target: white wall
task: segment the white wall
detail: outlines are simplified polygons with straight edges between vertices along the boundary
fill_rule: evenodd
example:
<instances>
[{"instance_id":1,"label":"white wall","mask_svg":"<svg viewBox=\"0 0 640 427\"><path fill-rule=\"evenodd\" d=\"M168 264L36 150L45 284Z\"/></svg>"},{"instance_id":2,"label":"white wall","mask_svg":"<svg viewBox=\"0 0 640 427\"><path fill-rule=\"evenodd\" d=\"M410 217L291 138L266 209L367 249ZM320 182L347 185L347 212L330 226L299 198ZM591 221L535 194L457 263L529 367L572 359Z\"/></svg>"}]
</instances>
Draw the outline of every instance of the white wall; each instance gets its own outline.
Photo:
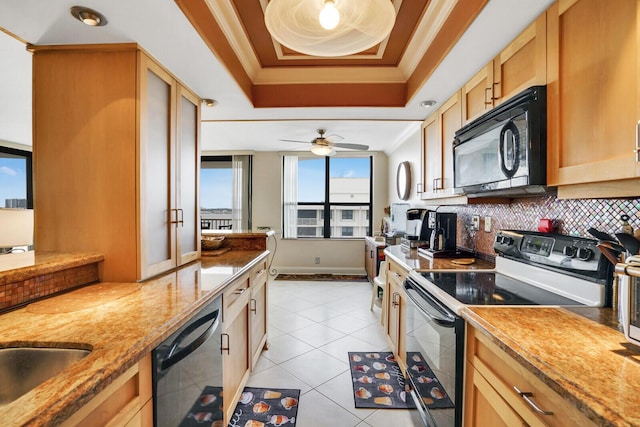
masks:
<instances>
[{"instance_id":1,"label":"white wall","mask_svg":"<svg viewBox=\"0 0 640 427\"><path fill-rule=\"evenodd\" d=\"M253 203L252 208L253 228L268 226L276 231L277 246L272 266L280 273L317 273L364 274L364 243L362 239L333 240L329 239L282 239L282 185L281 181L282 167L282 155L275 152L255 152L253 160ZM388 191L387 156L383 153L374 153L373 200L373 232L377 231L384 215L383 208L388 205ZM276 246L271 241L268 248L273 251ZM320 257L320 264L315 264L315 257Z\"/></svg>"},{"instance_id":2,"label":"white wall","mask_svg":"<svg viewBox=\"0 0 640 427\"><path fill-rule=\"evenodd\" d=\"M32 142L32 114L31 110L32 104L32 54L26 51L25 44L0 31L0 60L2 64L0 68L0 118L0 145L31 151Z\"/></svg>"},{"instance_id":3,"label":"white wall","mask_svg":"<svg viewBox=\"0 0 640 427\"><path fill-rule=\"evenodd\" d=\"M417 192L417 185L420 181L421 167L420 161L421 149L421 130L419 129L390 154L388 158L388 187L389 203L409 203L413 206L417 206L422 203ZM411 170L411 190L409 196L409 200L403 201L398 197L396 187L396 173L399 164L405 161L409 161Z\"/></svg>"}]
</instances>

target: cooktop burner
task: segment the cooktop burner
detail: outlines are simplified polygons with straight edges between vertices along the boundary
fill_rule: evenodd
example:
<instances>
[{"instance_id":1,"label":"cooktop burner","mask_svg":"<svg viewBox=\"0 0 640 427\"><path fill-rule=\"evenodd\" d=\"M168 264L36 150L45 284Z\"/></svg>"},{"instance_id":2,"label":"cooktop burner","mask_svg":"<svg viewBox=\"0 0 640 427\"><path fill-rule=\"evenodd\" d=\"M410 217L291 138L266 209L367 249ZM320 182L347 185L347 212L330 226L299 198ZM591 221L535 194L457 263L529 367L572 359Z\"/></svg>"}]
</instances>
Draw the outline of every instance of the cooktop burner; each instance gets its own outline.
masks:
<instances>
[{"instance_id":1,"label":"cooktop burner","mask_svg":"<svg viewBox=\"0 0 640 427\"><path fill-rule=\"evenodd\" d=\"M469 272L436 272L420 273L423 277L443 291L462 303L470 305L534 305L557 306L580 306L584 304L504 275L498 272L478 272L471 271Z\"/></svg>"}]
</instances>

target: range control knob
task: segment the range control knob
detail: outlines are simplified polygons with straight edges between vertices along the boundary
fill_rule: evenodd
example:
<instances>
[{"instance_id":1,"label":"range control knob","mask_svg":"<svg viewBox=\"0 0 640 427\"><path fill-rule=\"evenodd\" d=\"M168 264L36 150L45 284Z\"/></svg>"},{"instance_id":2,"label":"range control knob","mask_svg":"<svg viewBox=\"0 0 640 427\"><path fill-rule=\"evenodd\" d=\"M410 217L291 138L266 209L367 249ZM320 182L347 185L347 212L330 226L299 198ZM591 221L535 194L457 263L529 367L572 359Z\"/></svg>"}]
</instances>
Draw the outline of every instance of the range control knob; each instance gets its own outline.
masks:
<instances>
[{"instance_id":1,"label":"range control knob","mask_svg":"<svg viewBox=\"0 0 640 427\"><path fill-rule=\"evenodd\" d=\"M593 256L593 252L591 249L587 248L579 248L577 251L577 258L584 261L588 261Z\"/></svg>"},{"instance_id":2,"label":"range control knob","mask_svg":"<svg viewBox=\"0 0 640 427\"><path fill-rule=\"evenodd\" d=\"M503 235L499 235L497 238L498 242L500 243L508 246L513 244L513 238Z\"/></svg>"},{"instance_id":3,"label":"range control knob","mask_svg":"<svg viewBox=\"0 0 640 427\"><path fill-rule=\"evenodd\" d=\"M578 250L576 247L572 246L565 246L563 249L563 255L571 257L575 257Z\"/></svg>"}]
</instances>

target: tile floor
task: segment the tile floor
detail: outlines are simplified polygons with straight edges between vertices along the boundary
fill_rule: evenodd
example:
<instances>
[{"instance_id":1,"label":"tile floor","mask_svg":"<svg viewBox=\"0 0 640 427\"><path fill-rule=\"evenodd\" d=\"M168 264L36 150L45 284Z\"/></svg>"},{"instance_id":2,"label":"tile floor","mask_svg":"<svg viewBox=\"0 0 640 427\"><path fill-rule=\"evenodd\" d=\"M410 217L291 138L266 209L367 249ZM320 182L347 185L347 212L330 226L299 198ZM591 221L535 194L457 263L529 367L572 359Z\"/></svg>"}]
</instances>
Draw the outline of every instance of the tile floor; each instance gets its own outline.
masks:
<instances>
[{"instance_id":1,"label":"tile floor","mask_svg":"<svg viewBox=\"0 0 640 427\"><path fill-rule=\"evenodd\" d=\"M269 283L269 350L264 351L246 386L281 388L299 388L301 393L296 427L397 427L422 426L417 410L379 409L355 409L347 351L390 351L380 321L380 307L374 305L374 312L370 311L371 283L361 282L277 281L272 279Z\"/></svg>"}]
</instances>

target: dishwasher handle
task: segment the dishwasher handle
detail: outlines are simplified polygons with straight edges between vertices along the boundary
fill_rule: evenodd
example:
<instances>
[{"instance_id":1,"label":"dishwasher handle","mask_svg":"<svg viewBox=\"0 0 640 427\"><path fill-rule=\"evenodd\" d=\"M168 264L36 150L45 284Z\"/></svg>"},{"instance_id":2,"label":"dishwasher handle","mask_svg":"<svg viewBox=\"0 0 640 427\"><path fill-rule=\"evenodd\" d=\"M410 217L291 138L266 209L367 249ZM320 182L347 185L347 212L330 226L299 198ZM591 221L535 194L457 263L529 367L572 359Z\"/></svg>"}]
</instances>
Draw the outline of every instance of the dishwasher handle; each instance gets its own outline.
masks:
<instances>
[{"instance_id":1,"label":"dishwasher handle","mask_svg":"<svg viewBox=\"0 0 640 427\"><path fill-rule=\"evenodd\" d=\"M451 328L455 327L456 315L451 312L427 292L421 290L415 282L409 278L407 278L404 283L405 291L408 297L414 304L420 312L439 325L444 327Z\"/></svg>"},{"instance_id":2,"label":"dishwasher handle","mask_svg":"<svg viewBox=\"0 0 640 427\"><path fill-rule=\"evenodd\" d=\"M182 332L178 335L171 345L167 357L161 362L161 370L166 370L180 361L192 353L211 337L219 326L219 314L220 310L219 309L197 320L191 324ZM195 330L210 321L213 323L199 336L190 343L178 350L179 346L185 338Z\"/></svg>"}]
</instances>

